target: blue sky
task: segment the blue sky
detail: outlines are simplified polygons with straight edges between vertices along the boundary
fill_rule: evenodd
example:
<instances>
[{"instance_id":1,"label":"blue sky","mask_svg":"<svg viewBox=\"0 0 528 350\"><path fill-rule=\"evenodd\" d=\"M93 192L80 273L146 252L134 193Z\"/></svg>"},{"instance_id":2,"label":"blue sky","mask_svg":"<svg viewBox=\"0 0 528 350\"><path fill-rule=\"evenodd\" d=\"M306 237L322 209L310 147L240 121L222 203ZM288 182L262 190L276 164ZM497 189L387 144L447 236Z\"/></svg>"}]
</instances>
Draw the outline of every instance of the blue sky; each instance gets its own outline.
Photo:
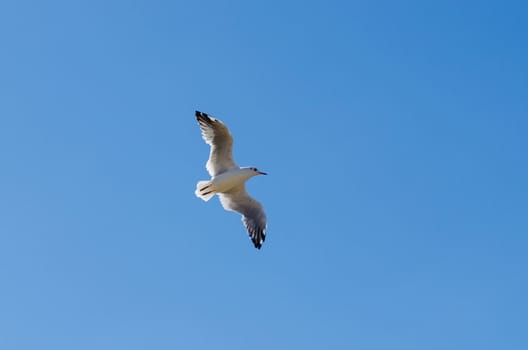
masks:
<instances>
[{"instance_id":1,"label":"blue sky","mask_svg":"<svg viewBox=\"0 0 528 350\"><path fill-rule=\"evenodd\" d=\"M0 348L11 349L526 349L528 241L527 203L528 59L526 5L519 1L400 1L265 1L193 1L6 1L0 3L0 296ZM234 155L239 164L256 166L270 174L250 180L247 190L264 204L269 219L268 236L261 252L254 249L237 215L223 210L216 198L206 204L193 195L196 181L208 178L204 167L208 152L193 116L196 108L224 120L235 137Z\"/></svg>"}]
</instances>

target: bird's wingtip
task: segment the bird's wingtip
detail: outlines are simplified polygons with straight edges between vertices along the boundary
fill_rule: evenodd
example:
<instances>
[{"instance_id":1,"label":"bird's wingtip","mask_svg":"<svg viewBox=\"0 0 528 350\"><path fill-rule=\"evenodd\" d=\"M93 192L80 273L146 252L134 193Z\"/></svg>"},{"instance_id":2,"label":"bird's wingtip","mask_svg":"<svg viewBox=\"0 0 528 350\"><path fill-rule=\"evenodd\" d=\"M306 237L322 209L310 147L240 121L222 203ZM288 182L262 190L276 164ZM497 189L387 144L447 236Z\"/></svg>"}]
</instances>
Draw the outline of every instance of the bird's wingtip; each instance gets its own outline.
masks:
<instances>
[{"instance_id":1,"label":"bird's wingtip","mask_svg":"<svg viewBox=\"0 0 528 350\"><path fill-rule=\"evenodd\" d=\"M265 240L265 235L263 235L260 237L257 235L251 235L250 237L256 249L260 250Z\"/></svg>"},{"instance_id":2,"label":"bird's wingtip","mask_svg":"<svg viewBox=\"0 0 528 350\"><path fill-rule=\"evenodd\" d=\"M214 120L211 116L206 113L196 110L195 113L195 115L197 119Z\"/></svg>"}]
</instances>

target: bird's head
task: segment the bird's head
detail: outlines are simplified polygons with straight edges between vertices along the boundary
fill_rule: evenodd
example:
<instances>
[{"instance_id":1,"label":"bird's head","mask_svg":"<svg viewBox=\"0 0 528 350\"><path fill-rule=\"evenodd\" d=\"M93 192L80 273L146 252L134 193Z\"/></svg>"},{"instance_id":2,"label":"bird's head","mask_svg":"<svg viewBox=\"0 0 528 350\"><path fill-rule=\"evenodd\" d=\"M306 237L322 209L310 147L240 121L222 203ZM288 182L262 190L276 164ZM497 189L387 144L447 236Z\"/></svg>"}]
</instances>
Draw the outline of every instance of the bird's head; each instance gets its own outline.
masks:
<instances>
[{"instance_id":1,"label":"bird's head","mask_svg":"<svg viewBox=\"0 0 528 350\"><path fill-rule=\"evenodd\" d=\"M252 176L261 175L266 175L268 174L259 170L255 167L248 167L250 168L246 168L251 172Z\"/></svg>"}]
</instances>

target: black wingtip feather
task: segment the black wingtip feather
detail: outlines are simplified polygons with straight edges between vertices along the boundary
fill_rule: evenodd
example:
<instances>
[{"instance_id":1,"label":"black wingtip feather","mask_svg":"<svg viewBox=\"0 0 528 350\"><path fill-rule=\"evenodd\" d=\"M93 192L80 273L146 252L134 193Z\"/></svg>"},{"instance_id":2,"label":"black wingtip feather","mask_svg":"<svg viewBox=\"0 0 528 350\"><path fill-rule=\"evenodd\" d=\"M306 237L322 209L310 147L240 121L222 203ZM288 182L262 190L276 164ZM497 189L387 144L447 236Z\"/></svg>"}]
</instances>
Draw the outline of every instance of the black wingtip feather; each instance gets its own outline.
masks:
<instances>
[{"instance_id":1,"label":"black wingtip feather","mask_svg":"<svg viewBox=\"0 0 528 350\"><path fill-rule=\"evenodd\" d=\"M214 120L207 114L203 112L197 111L195 111L195 115L198 122L201 123L208 124L212 124Z\"/></svg>"},{"instance_id":2,"label":"black wingtip feather","mask_svg":"<svg viewBox=\"0 0 528 350\"><path fill-rule=\"evenodd\" d=\"M250 237L255 247L256 248L260 250L264 241L265 241L265 235L263 231L257 230L257 232L250 232Z\"/></svg>"}]
</instances>

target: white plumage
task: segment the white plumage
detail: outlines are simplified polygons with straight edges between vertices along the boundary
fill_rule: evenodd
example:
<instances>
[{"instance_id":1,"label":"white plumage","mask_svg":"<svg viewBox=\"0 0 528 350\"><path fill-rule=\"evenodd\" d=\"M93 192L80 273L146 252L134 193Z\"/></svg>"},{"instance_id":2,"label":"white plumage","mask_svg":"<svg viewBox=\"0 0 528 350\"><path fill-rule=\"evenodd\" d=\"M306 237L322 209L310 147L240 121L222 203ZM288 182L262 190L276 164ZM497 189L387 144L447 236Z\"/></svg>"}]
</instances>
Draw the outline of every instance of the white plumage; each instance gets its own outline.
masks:
<instances>
[{"instance_id":1,"label":"white plumage","mask_svg":"<svg viewBox=\"0 0 528 350\"><path fill-rule=\"evenodd\" d=\"M233 139L228 129L221 121L196 110L196 116L204 141L211 146L209 158L205 166L211 177L210 181L198 181L195 193L198 197L206 201L218 194L222 205L226 210L238 212L242 215L242 220L255 247L259 250L265 240L267 221L263 206L246 192L245 181L254 176L267 174L253 167L239 167L233 159L232 154Z\"/></svg>"}]
</instances>

